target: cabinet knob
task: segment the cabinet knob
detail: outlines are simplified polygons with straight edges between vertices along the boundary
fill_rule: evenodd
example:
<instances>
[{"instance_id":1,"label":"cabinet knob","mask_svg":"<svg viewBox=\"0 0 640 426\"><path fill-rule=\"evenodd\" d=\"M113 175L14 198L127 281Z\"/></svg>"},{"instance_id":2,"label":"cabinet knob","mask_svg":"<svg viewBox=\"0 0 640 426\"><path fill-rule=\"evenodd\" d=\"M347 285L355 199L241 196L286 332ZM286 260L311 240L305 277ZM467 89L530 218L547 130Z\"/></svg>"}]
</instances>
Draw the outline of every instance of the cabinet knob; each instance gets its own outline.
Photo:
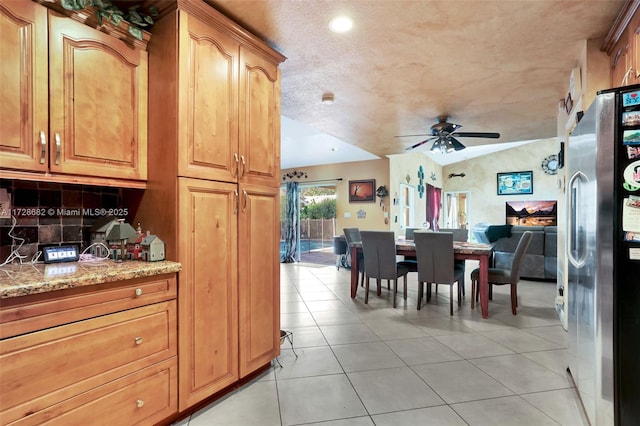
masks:
<instances>
[{"instance_id":1,"label":"cabinet knob","mask_svg":"<svg viewBox=\"0 0 640 426\"><path fill-rule=\"evenodd\" d=\"M136 402L137 407L140 408L144 406L144 401L140 399L139 398Z\"/></svg>"},{"instance_id":2,"label":"cabinet knob","mask_svg":"<svg viewBox=\"0 0 640 426\"><path fill-rule=\"evenodd\" d=\"M138 297L142 295L143 294L143 290L140 288L136 288L135 293L136 296Z\"/></svg>"},{"instance_id":3,"label":"cabinet knob","mask_svg":"<svg viewBox=\"0 0 640 426\"><path fill-rule=\"evenodd\" d=\"M143 338L141 337L135 337L135 344L138 345L142 344L143 342Z\"/></svg>"}]
</instances>

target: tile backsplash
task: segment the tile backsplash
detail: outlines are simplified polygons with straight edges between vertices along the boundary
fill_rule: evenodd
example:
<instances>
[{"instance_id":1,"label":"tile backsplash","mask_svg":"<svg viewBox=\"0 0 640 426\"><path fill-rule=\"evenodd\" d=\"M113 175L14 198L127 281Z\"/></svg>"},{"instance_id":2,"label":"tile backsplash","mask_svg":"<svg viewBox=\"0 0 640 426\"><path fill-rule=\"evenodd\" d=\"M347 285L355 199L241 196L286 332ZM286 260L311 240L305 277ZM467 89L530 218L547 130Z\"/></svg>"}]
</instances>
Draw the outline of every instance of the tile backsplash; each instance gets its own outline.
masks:
<instances>
[{"instance_id":1,"label":"tile backsplash","mask_svg":"<svg viewBox=\"0 0 640 426\"><path fill-rule=\"evenodd\" d=\"M123 194L120 188L24 181L2 179L0 183L0 187L6 189L11 198L11 212L16 220L12 235L25 240L18 252L26 257L23 261L29 261L37 251L46 246L65 244L76 244L82 250L89 245L91 228L95 221L110 211L119 211L122 203ZM21 241L10 238L13 219L3 217L0 221L0 263L4 262Z\"/></svg>"}]
</instances>

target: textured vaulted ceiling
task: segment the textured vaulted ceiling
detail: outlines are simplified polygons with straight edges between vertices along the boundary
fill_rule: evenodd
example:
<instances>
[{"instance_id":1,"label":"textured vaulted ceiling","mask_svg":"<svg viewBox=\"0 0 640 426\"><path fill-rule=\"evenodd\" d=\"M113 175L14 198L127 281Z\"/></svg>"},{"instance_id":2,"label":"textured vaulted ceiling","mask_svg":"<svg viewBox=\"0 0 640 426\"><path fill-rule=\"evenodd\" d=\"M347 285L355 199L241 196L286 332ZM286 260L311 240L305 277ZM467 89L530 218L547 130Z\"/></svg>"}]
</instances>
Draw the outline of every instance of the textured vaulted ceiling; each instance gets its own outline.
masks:
<instances>
[{"instance_id":1,"label":"textured vaulted ceiling","mask_svg":"<svg viewBox=\"0 0 640 426\"><path fill-rule=\"evenodd\" d=\"M462 132L501 132L501 139L460 138L468 146L555 137L558 101L567 92L569 75L581 51L581 41L605 36L624 1L515 0L481 1L319 0L208 0L211 4L269 43L288 58L282 65L282 115L380 156L403 153L405 148L425 138L394 138L404 134L426 134L439 115L449 115L452 122L463 125ZM328 30L328 21L340 13L353 18L354 26L350 33L336 34ZM323 92L335 93L335 103L329 106L320 103Z\"/></svg>"}]
</instances>

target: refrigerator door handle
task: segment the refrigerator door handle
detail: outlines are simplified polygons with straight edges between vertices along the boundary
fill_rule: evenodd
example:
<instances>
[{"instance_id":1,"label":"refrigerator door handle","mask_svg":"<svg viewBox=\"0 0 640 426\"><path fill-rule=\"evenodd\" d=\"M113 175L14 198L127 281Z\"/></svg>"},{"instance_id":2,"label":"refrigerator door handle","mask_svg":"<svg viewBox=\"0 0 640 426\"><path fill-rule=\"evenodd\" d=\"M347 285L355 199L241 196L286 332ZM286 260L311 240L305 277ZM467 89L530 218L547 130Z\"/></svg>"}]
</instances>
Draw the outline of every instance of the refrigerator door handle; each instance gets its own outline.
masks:
<instances>
[{"instance_id":1,"label":"refrigerator door handle","mask_svg":"<svg viewBox=\"0 0 640 426\"><path fill-rule=\"evenodd\" d=\"M583 267L586 262L586 253L583 251L582 255L578 258L574 257L572 252L574 232L574 226L576 226L573 219L575 213L571 210L567 216L567 246L566 248L567 256L570 262L574 267L579 268ZM571 209L575 208L573 196L573 186L577 179L588 180L586 175L580 171L576 171L569 180L567 187L567 206Z\"/></svg>"}]
</instances>

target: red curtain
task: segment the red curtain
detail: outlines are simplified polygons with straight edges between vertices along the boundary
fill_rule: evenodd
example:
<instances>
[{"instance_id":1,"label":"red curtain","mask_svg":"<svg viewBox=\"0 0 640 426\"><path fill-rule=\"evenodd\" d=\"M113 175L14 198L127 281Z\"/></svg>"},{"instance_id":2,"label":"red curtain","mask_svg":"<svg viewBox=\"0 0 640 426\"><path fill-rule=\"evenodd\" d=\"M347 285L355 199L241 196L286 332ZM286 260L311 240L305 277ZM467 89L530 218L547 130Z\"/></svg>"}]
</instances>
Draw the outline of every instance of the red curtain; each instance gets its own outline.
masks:
<instances>
[{"instance_id":1,"label":"red curtain","mask_svg":"<svg viewBox=\"0 0 640 426\"><path fill-rule=\"evenodd\" d=\"M441 188L437 188L427 183L426 188L426 199L427 221L430 225L430 229L434 231L439 231L439 221L441 201Z\"/></svg>"}]
</instances>

